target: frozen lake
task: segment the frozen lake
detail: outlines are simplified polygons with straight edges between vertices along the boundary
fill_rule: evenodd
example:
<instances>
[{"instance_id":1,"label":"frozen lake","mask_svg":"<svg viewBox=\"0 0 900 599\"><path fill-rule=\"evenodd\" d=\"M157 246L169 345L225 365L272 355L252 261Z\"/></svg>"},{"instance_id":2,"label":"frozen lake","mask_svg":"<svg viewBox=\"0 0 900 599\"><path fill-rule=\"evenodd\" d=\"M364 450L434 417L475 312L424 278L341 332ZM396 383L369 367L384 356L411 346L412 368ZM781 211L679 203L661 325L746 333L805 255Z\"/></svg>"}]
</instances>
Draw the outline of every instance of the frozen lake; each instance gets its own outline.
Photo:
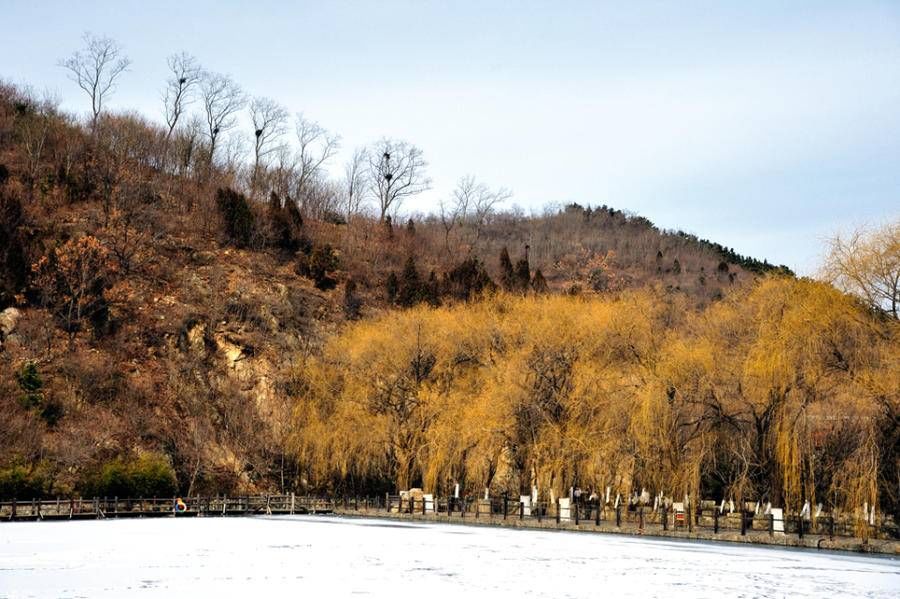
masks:
<instances>
[{"instance_id":1,"label":"frozen lake","mask_svg":"<svg viewBox=\"0 0 900 599\"><path fill-rule=\"evenodd\" d=\"M619 536L307 516L155 519L0 524L0 598L242 597L295 597L310 589L335 597L354 595L385 597L443 596L542 597L744 597L900 597L900 560L737 545L666 541Z\"/></svg>"}]
</instances>

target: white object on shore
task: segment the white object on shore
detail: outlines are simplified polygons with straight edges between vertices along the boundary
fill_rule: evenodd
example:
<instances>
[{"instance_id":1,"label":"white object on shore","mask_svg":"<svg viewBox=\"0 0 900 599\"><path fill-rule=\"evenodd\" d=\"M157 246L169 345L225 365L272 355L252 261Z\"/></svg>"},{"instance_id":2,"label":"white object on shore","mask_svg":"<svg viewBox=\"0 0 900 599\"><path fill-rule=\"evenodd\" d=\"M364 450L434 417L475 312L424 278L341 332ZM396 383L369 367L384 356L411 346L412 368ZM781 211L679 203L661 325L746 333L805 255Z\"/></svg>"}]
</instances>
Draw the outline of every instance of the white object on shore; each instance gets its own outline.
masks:
<instances>
[{"instance_id":1,"label":"white object on shore","mask_svg":"<svg viewBox=\"0 0 900 599\"><path fill-rule=\"evenodd\" d=\"M531 515L532 500L531 496L527 495L520 495L520 501L522 505L522 514L527 517Z\"/></svg>"},{"instance_id":2,"label":"white object on shore","mask_svg":"<svg viewBox=\"0 0 900 599\"><path fill-rule=\"evenodd\" d=\"M568 522L571 518L571 504L569 498L559 498L559 520L562 522Z\"/></svg>"},{"instance_id":3,"label":"white object on shore","mask_svg":"<svg viewBox=\"0 0 900 599\"><path fill-rule=\"evenodd\" d=\"M606 489L605 500L605 504L609 504L610 500L610 492L611 490L610 486L607 486Z\"/></svg>"},{"instance_id":4,"label":"white object on shore","mask_svg":"<svg viewBox=\"0 0 900 599\"><path fill-rule=\"evenodd\" d=\"M771 512L772 520L773 531L777 534L784 534L783 508L771 508Z\"/></svg>"},{"instance_id":5,"label":"white object on shore","mask_svg":"<svg viewBox=\"0 0 900 599\"><path fill-rule=\"evenodd\" d=\"M457 483L455 484L454 493L454 498L458 499L459 497L459 493L460 487L459 483Z\"/></svg>"},{"instance_id":6,"label":"white object on shore","mask_svg":"<svg viewBox=\"0 0 900 599\"><path fill-rule=\"evenodd\" d=\"M484 499L485 501L489 500L489 488L485 487L484 491Z\"/></svg>"}]
</instances>

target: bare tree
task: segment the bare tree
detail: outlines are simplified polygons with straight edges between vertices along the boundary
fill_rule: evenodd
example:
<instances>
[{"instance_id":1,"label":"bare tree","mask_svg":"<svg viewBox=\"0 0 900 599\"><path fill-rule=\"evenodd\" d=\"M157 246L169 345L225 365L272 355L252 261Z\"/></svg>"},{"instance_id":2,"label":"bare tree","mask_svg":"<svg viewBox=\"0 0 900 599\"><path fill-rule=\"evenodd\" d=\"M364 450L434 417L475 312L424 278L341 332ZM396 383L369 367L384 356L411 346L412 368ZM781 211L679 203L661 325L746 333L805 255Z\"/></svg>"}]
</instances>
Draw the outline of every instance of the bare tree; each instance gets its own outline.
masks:
<instances>
[{"instance_id":1,"label":"bare tree","mask_svg":"<svg viewBox=\"0 0 900 599\"><path fill-rule=\"evenodd\" d=\"M367 153L365 148L357 148L353 153L350 159L346 164L344 168L344 178L343 182L346 217L347 222L349 223L353 215L359 212L362 201L365 196L365 167L367 160Z\"/></svg>"},{"instance_id":2,"label":"bare tree","mask_svg":"<svg viewBox=\"0 0 900 599\"><path fill-rule=\"evenodd\" d=\"M824 278L844 291L857 295L873 308L883 310L896 318L900 318L900 219L875 228L858 228L846 236L836 235L828 241L827 253L822 273Z\"/></svg>"},{"instance_id":3,"label":"bare tree","mask_svg":"<svg viewBox=\"0 0 900 599\"><path fill-rule=\"evenodd\" d=\"M334 154L339 149L340 137L330 133L316 122L306 119L302 113L298 113L296 119L296 133L298 142L297 161L296 167L297 171L296 196L301 203L305 203L305 198L312 182L314 182L320 174L324 165Z\"/></svg>"},{"instance_id":4,"label":"bare tree","mask_svg":"<svg viewBox=\"0 0 900 599\"><path fill-rule=\"evenodd\" d=\"M279 142L285 132L288 115L287 110L273 100L265 97L259 97L253 99L250 105L250 110L255 139L254 146L254 163L251 178L251 187L252 193L256 193L259 180L259 171L268 155L279 151L284 146Z\"/></svg>"},{"instance_id":5,"label":"bare tree","mask_svg":"<svg viewBox=\"0 0 900 599\"><path fill-rule=\"evenodd\" d=\"M378 198L380 218L383 221L389 210L398 208L406 198L430 189L431 180L427 176L425 170L427 163L421 150L409 143L385 138L375 144L368 153L369 171L369 183L372 193Z\"/></svg>"},{"instance_id":6,"label":"bare tree","mask_svg":"<svg viewBox=\"0 0 900 599\"><path fill-rule=\"evenodd\" d=\"M200 82L202 78L202 72L195 58L185 52L169 56L167 60L170 73L163 96L165 121L167 125L167 130L165 140L165 147L167 148L173 132L187 107L192 100L192 91Z\"/></svg>"},{"instance_id":7,"label":"bare tree","mask_svg":"<svg viewBox=\"0 0 900 599\"><path fill-rule=\"evenodd\" d=\"M460 213L461 222L469 220L470 216L475 235L474 244L479 241L484 227L490 216L498 206L512 197L512 192L505 188L500 188L496 190L492 190L485 184L477 181L473 175L467 175L460 179L453 193L454 203Z\"/></svg>"},{"instance_id":8,"label":"bare tree","mask_svg":"<svg viewBox=\"0 0 900 599\"><path fill-rule=\"evenodd\" d=\"M47 167L43 160L45 148L50 137L54 122L59 116L58 106L60 102L57 95L47 90L39 97L29 88L25 88L23 92L28 101L33 104L34 111L29 118L22 119L18 126L20 134L21 145L24 151L26 170L25 170L29 193L32 193L42 166Z\"/></svg>"},{"instance_id":9,"label":"bare tree","mask_svg":"<svg viewBox=\"0 0 900 599\"><path fill-rule=\"evenodd\" d=\"M445 248L449 256L451 252L449 241L451 233L454 228L466 220L469 209L469 205L472 200L472 190L475 184L474 177L467 176L460 179L449 200L440 200L438 217L444 232Z\"/></svg>"},{"instance_id":10,"label":"bare tree","mask_svg":"<svg viewBox=\"0 0 900 599\"><path fill-rule=\"evenodd\" d=\"M69 78L88 94L91 100L92 117L91 124L95 128L104 103L115 87L116 82L120 75L125 72L131 62L124 54L118 43L111 38L95 36L87 32L82 36L86 46L58 64L69 71Z\"/></svg>"},{"instance_id":11,"label":"bare tree","mask_svg":"<svg viewBox=\"0 0 900 599\"><path fill-rule=\"evenodd\" d=\"M235 125L236 120L235 116L245 105L246 99L242 90L229 76L217 73L205 73L201 82L201 93L207 128L207 133L209 140L209 164L213 163L216 146L220 135Z\"/></svg>"}]
</instances>

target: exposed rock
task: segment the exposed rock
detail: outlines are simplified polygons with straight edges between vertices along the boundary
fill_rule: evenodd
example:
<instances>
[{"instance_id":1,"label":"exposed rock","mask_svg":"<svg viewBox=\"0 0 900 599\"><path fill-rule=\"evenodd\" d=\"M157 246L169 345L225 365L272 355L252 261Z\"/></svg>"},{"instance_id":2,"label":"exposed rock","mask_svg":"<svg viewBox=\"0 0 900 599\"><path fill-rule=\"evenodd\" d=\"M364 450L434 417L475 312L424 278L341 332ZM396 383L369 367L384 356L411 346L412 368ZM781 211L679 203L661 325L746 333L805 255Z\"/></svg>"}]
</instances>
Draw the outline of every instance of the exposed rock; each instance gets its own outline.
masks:
<instances>
[{"instance_id":1,"label":"exposed rock","mask_svg":"<svg viewBox=\"0 0 900 599\"><path fill-rule=\"evenodd\" d=\"M22 315L21 311L14 307L10 307L0 312L0 342L13 333Z\"/></svg>"}]
</instances>

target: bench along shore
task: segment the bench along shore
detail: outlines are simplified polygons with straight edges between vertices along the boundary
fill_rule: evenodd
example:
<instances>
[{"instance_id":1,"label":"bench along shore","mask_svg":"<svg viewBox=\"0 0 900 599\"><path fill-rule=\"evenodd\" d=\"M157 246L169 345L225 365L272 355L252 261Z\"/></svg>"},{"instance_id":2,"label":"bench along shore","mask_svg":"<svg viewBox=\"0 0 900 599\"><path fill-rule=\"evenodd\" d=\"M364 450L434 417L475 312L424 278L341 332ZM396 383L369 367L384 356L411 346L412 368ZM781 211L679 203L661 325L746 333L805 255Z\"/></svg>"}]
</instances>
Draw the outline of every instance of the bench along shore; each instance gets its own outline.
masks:
<instances>
[{"instance_id":1,"label":"bench along shore","mask_svg":"<svg viewBox=\"0 0 900 599\"><path fill-rule=\"evenodd\" d=\"M595 501L578 502L567 499L530 503L524 496L516 500L506 497L473 500L455 497L441 498L413 491L398 495L327 497L294 494L167 498L80 498L0 501L0 522L54 521L119 518L186 517L221 517L275 515L319 514L479 526L496 526L526 529L589 532L677 539L733 542L775 546L847 551L900 556L900 540L893 538L893 523L883 517L877 524L864 523L869 528L867 539L859 536L859 524L850 517L842 518L827 514L805 516L801 513L790 515L774 508L766 515L750 509L725 509L707 500L695 509L683 509L681 505L610 505Z\"/></svg>"}]
</instances>

